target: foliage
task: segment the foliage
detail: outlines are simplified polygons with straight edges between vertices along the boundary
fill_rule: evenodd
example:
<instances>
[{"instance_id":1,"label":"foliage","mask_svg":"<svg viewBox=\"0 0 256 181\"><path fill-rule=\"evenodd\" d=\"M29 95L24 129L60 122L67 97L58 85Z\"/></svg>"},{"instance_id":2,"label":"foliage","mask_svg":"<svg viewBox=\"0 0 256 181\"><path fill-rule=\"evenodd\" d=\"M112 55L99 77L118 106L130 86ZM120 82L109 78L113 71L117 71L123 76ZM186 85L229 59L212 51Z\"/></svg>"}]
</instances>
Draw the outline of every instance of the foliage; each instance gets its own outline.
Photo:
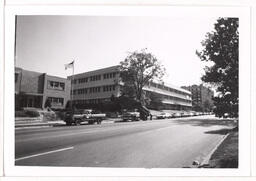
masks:
<instances>
[{"instance_id":1,"label":"foliage","mask_svg":"<svg viewBox=\"0 0 256 181\"><path fill-rule=\"evenodd\" d=\"M34 110L27 110L25 111L29 118L30 117L39 117L40 115L38 111Z\"/></svg>"},{"instance_id":2,"label":"foliage","mask_svg":"<svg viewBox=\"0 0 256 181\"><path fill-rule=\"evenodd\" d=\"M203 103L203 107L202 111L204 112L208 112L212 111L212 108L213 106L209 100L205 100Z\"/></svg>"},{"instance_id":3,"label":"foliage","mask_svg":"<svg viewBox=\"0 0 256 181\"><path fill-rule=\"evenodd\" d=\"M39 117L40 115L40 113L38 111L34 110L22 110L18 111L15 111L15 117Z\"/></svg>"},{"instance_id":4,"label":"foliage","mask_svg":"<svg viewBox=\"0 0 256 181\"><path fill-rule=\"evenodd\" d=\"M203 50L200 52L197 51L197 55L199 56L202 61L211 62L214 64L205 68L205 73L202 77L203 81L211 84L217 88L217 92L219 96L214 98L215 113L222 117L226 113L234 116L238 116L238 58L239 33L238 30L238 18L219 18L216 23L214 31L206 35L206 39L202 42Z\"/></svg>"},{"instance_id":5,"label":"foliage","mask_svg":"<svg viewBox=\"0 0 256 181\"><path fill-rule=\"evenodd\" d=\"M123 95L127 95L128 97L136 99L138 101L143 102L143 87L151 81L155 80L156 79L161 80L165 72L165 70L156 57L150 53L147 52L145 48L140 51L135 51L129 54L124 61L120 62L120 76L124 84L122 92Z\"/></svg>"},{"instance_id":6,"label":"foliage","mask_svg":"<svg viewBox=\"0 0 256 181\"><path fill-rule=\"evenodd\" d=\"M149 107L153 109L158 109L163 107L163 102L162 104L163 99L162 96L156 93L152 93L154 92L148 94L150 95L148 95L150 102L149 100L148 107Z\"/></svg>"},{"instance_id":7,"label":"foliage","mask_svg":"<svg viewBox=\"0 0 256 181\"><path fill-rule=\"evenodd\" d=\"M45 102L44 108L51 108L52 104L51 106L51 102L49 98L47 98Z\"/></svg>"}]
</instances>

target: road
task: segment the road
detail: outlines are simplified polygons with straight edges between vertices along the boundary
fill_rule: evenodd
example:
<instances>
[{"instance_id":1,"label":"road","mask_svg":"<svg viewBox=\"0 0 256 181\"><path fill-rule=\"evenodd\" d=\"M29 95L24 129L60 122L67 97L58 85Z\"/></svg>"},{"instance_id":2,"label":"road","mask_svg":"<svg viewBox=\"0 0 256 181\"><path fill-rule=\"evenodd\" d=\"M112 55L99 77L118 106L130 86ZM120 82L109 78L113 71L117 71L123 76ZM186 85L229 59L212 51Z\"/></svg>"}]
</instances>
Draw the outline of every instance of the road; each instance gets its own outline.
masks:
<instances>
[{"instance_id":1,"label":"road","mask_svg":"<svg viewBox=\"0 0 256 181\"><path fill-rule=\"evenodd\" d=\"M200 117L172 119L132 122L107 124L97 125L65 126L57 127L15 130L15 165L46 166L68 166L91 167L123 167L146 168L178 168L191 166L192 162L196 160L200 162L205 158L220 141L224 137L223 129L230 129L234 126L233 121L217 119L212 116L200 116Z\"/></svg>"}]
</instances>

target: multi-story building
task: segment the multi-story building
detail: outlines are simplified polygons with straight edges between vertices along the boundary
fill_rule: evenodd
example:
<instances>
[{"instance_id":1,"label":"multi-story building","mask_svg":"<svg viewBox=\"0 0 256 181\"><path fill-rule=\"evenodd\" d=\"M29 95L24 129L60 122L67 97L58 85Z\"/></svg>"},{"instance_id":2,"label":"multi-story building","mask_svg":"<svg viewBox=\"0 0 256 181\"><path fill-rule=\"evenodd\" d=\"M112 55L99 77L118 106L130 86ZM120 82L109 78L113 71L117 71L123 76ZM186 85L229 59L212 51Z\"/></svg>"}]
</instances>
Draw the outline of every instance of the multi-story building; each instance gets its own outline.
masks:
<instances>
[{"instance_id":1,"label":"multi-story building","mask_svg":"<svg viewBox=\"0 0 256 181\"><path fill-rule=\"evenodd\" d=\"M70 92L71 84L70 80L63 78L47 75L46 73L42 73L30 71L15 67L15 108L27 107L44 108L46 101L50 102L52 108L58 109L62 109L66 107L67 102L70 98Z\"/></svg>"},{"instance_id":2,"label":"multi-story building","mask_svg":"<svg viewBox=\"0 0 256 181\"><path fill-rule=\"evenodd\" d=\"M213 107L213 101L212 99L214 95L214 92L210 89L206 87L201 84L199 85L183 86L181 87L190 91L191 91L192 95L192 102L193 110L198 111L212 111Z\"/></svg>"},{"instance_id":3,"label":"multi-story building","mask_svg":"<svg viewBox=\"0 0 256 181\"><path fill-rule=\"evenodd\" d=\"M73 76L69 76L68 79L72 80L72 99L73 104L95 104L103 102L110 101L112 96L117 97L121 96L122 90L122 85L120 77L120 73L117 65L111 67L105 68L79 74ZM143 88L145 93L154 93L161 97L161 100L164 105L166 105L165 108L172 109L180 109L178 110L191 109L192 107L191 92L184 89L173 86L167 85L163 83L154 83L152 82Z\"/></svg>"}]
</instances>

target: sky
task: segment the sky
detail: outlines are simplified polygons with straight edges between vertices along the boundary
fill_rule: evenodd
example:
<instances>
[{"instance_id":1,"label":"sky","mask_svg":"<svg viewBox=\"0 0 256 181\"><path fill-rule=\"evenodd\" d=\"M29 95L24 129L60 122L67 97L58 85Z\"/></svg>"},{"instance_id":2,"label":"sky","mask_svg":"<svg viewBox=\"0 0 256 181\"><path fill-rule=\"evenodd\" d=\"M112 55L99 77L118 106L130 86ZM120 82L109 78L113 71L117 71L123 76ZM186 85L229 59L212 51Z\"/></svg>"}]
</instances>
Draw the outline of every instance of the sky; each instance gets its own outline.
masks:
<instances>
[{"instance_id":1,"label":"sky","mask_svg":"<svg viewBox=\"0 0 256 181\"><path fill-rule=\"evenodd\" d=\"M202 49L201 41L205 39L206 33L213 31L215 22L218 18L203 16L199 18L155 17L134 17L122 16L124 17L110 16L48 16L29 15L25 16L18 16L17 20L16 39L16 66L29 70L45 73L56 76L66 77L72 74L71 70L65 70L64 64L70 63L75 59L75 74L107 67L117 65L126 58L129 53L138 50L146 48L150 52L163 64L166 69L166 74L163 79L167 83L178 86L197 84L201 83L201 77L204 72L203 68L206 64L199 59L195 52Z\"/></svg>"}]
</instances>

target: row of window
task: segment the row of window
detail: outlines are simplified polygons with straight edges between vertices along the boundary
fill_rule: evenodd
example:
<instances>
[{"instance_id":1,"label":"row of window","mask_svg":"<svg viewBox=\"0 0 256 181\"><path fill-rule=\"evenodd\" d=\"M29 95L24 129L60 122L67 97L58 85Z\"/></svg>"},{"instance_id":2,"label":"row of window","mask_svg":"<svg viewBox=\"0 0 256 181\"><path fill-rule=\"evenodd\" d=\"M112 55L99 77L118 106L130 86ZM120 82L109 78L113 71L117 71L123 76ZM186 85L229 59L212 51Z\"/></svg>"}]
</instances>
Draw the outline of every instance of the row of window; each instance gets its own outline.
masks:
<instances>
[{"instance_id":1,"label":"row of window","mask_svg":"<svg viewBox=\"0 0 256 181\"><path fill-rule=\"evenodd\" d=\"M105 101L109 101L111 99L91 99L89 100L76 100L75 99L74 104L96 104L101 103Z\"/></svg>"},{"instance_id":2,"label":"row of window","mask_svg":"<svg viewBox=\"0 0 256 181\"><path fill-rule=\"evenodd\" d=\"M166 95L161 94L157 93L153 93L156 94L160 97L164 99L175 101L179 101L188 103L192 103L192 101L188 99L185 99L177 97Z\"/></svg>"},{"instance_id":3,"label":"row of window","mask_svg":"<svg viewBox=\"0 0 256 181\"><path fill-rule=\"evenodd\" d=\"M162 96L166 99L170 100L179 101L190 103L193 101L186 99L184 99L177 97L166 95Z\"/></svg>"},{"instance_id":4,"label":"row of window","mask_svg":"<svg viewBox=\"0 0 256 181\"><path fill-rule=\"evenodd\" d=\"M160 84L152 83L153 82L149 83L149 87L150 86L161 89L171 92L179 94L186 96L191 96L191 95L185 92L180 91L176 89L171 88Z\"/></svg>"},{"instance_id":5,"label":"row of window","mask_svg":"<svg viewBox=\"0 0 256 181\"><path fill-rule=\"evenodd\" d=\"M48 81L48 86L47 84L48 89L60 90L63 91L65 90L65 83L61 82L52 81Z\"/></svg>"},{"instance_id":6,"label":"row of window","mask_svg":"<svg viewBox=\"0 0 256 181\"><path fill-rule=\"evenodd\" d=\"M78 82L78 84L85 83L91 81L98 81L102 79L102 75L98 74L100 75L96 75L82 78L76 79L75 78L72 82L73 84L77 84ZM112 73L107 73L103 74L103 79L108 79L115 78L117 73L115 72L110 72Z\"/></svg>"},{"instance_id":7,"label":"row of window","mask_svg":"<svg viewBox=\"0 0 256 181\"><path fill-rule=\"evenodd\" d=\"M106 85L108 86L103 86L103 92L114 91L115 91L115 85Z\"/></svg>"},{"instance_id":8,"label":"row of window","mask_svg":"<svg viewBox=\"0 0 256 181\"><path fill-rule=\"evenodd\" d=\"M109 79L117 77L116 76L116 72L111 72L113 73L107 73L103 74L103 78L105 79Z\"/></svg>"},{"instance_id":9,"label":"row of window","mask_svg":"<svg viewBox=\"0 0 256 181\"><path fill-rule=\"evenodd\" d=\"M108 85L104 86L100 87L101 86L95 87L85 88L77 89L73 90L73 95L80 94L96 93L98 93L102 91L104 92L115 91L116 87L116 85Z\"/></svg>"}]
</instances>

